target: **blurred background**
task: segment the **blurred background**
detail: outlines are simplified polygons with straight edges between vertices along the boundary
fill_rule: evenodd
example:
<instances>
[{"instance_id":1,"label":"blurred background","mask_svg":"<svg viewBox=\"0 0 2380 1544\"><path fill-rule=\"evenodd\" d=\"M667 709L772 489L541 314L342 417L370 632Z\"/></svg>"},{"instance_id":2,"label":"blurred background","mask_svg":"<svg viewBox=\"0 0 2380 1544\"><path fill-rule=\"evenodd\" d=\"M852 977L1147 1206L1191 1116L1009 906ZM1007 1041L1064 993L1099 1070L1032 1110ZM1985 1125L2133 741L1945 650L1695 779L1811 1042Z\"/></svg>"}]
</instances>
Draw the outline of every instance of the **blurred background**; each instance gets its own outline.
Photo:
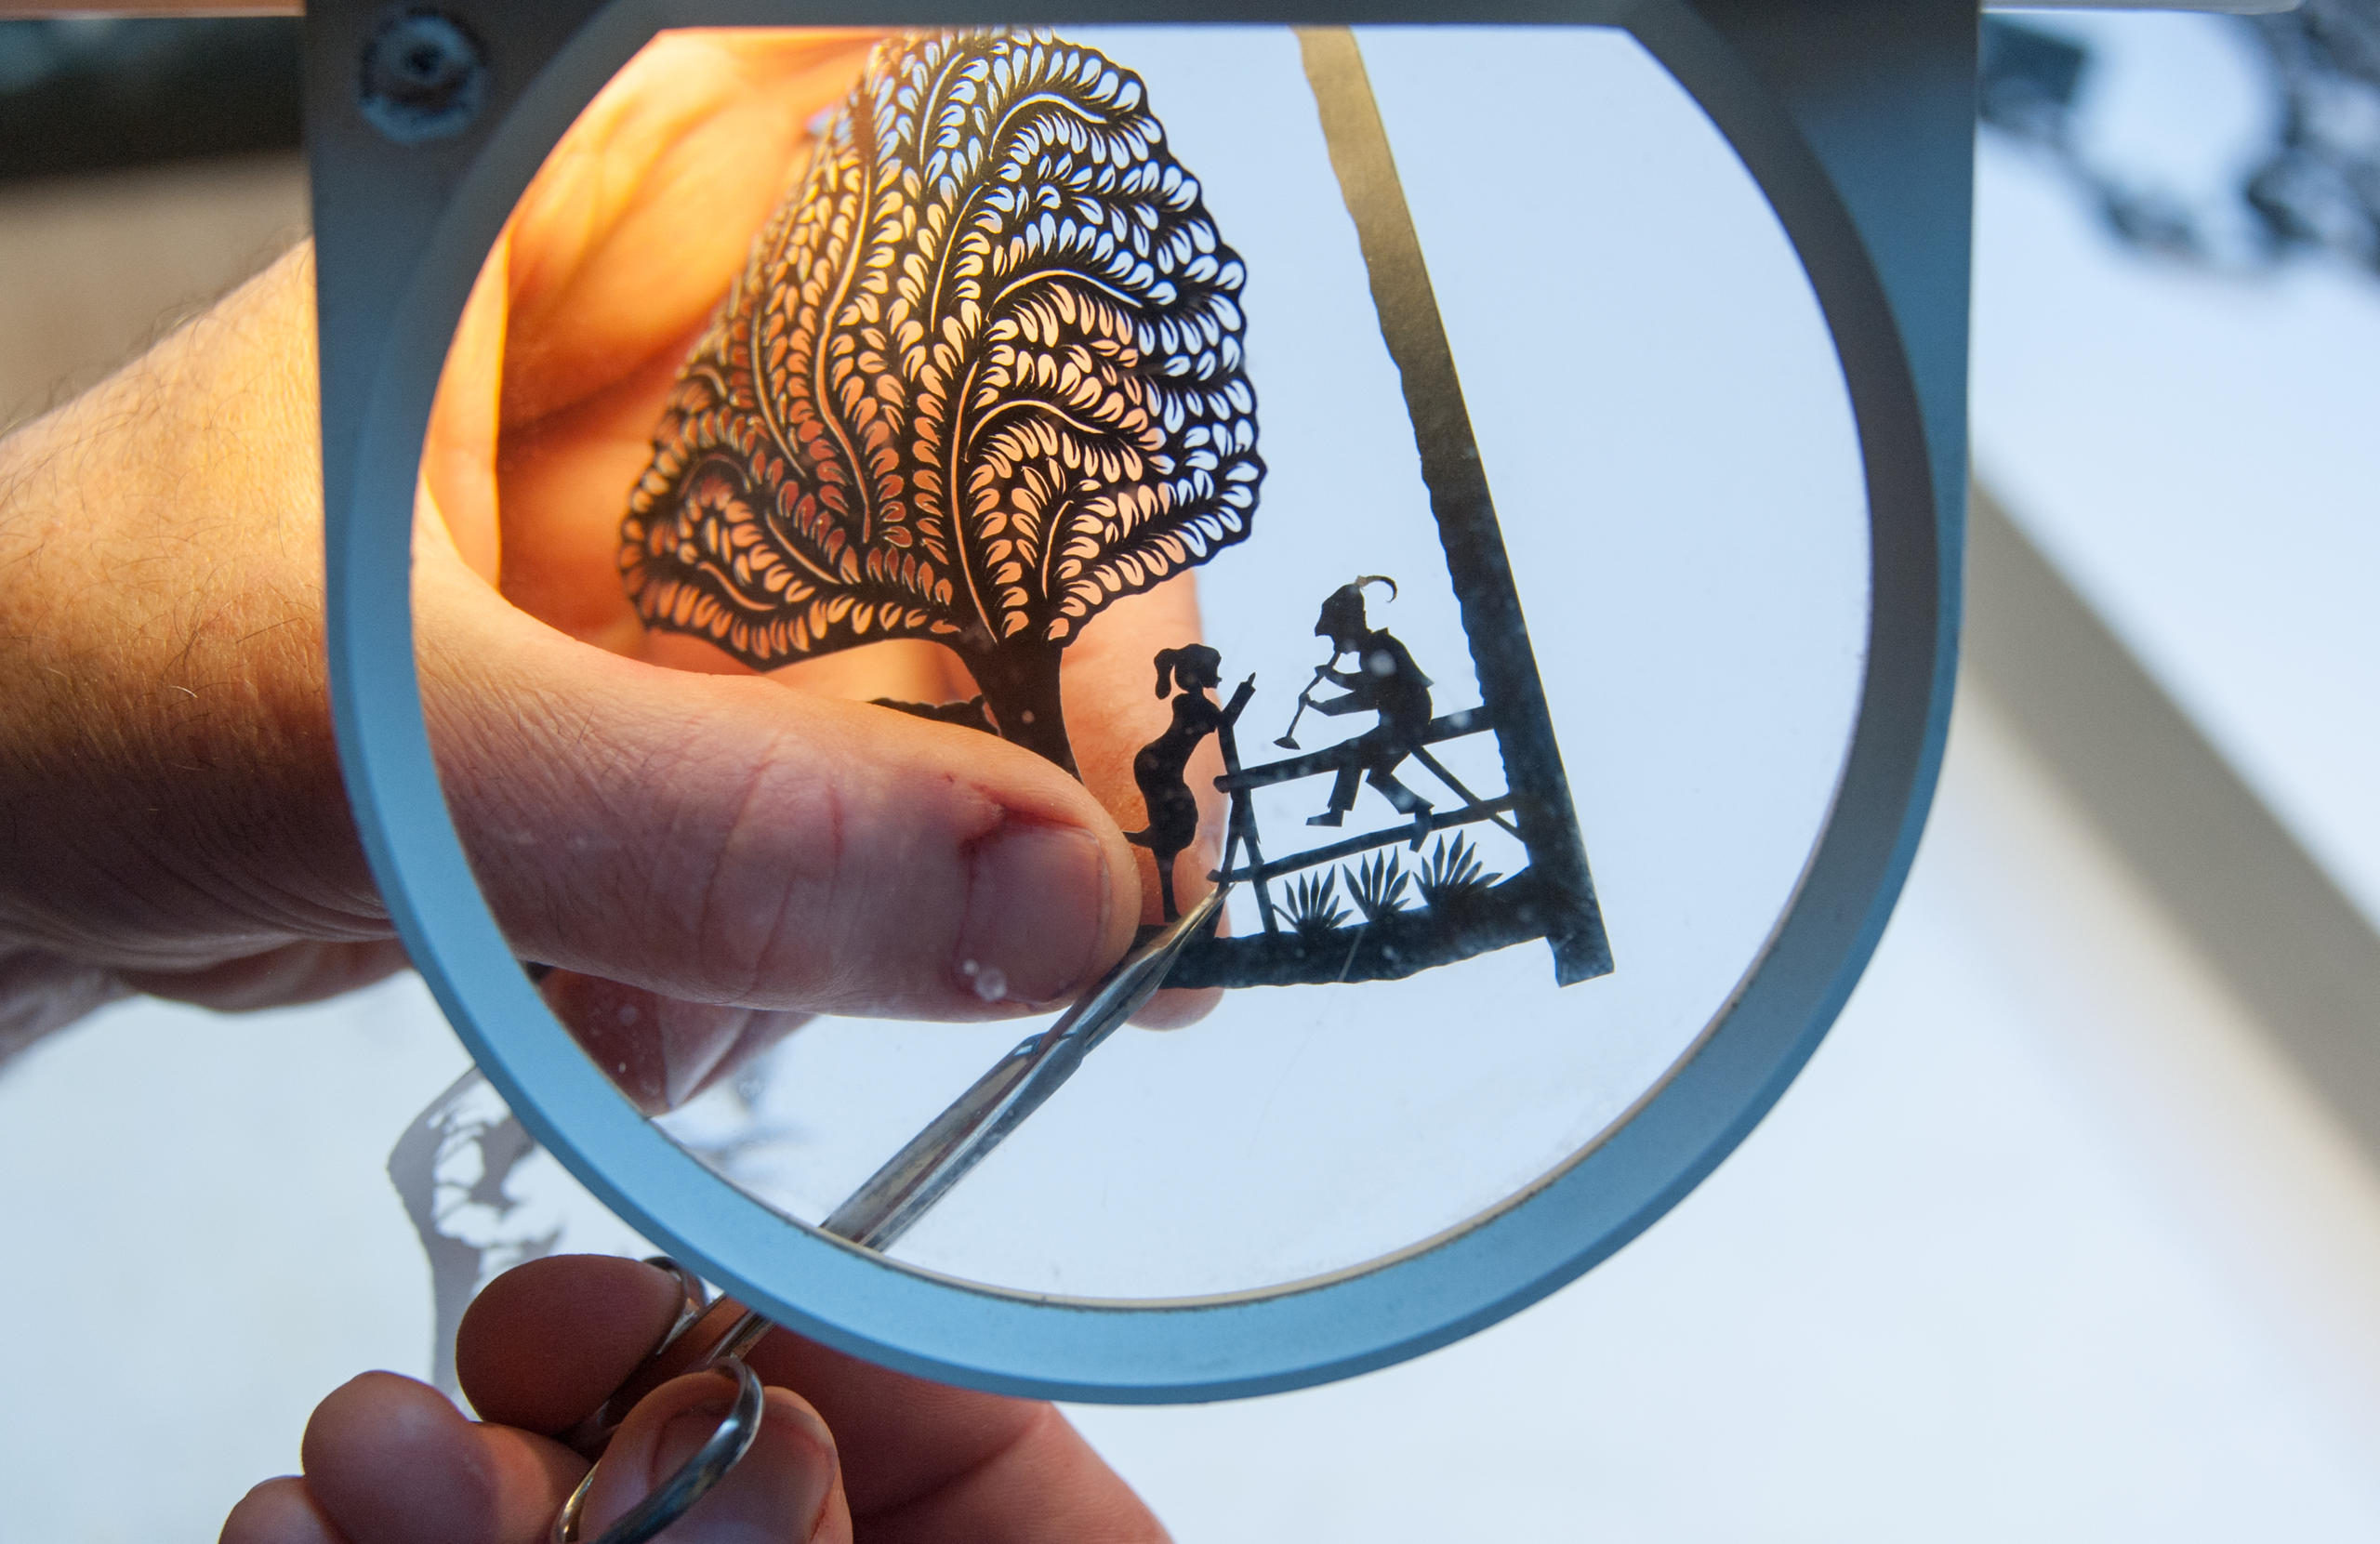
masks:
<instances>
[{"instance_id":1,"label":"blurred background","mask_svg":"<svg viewBox=\"0 0 2380 1544\"><path fill-rule=\"evenodd\" d=\"M1821 1540L2374 1538L2380 1529L2380 4L2313 0L2276 17L2007 14L1987 21L1979 154L1969 629L1948 771L1909 892L1851 1008L1778 1110L1710 1181L1614 1261L1506 1325L1411 1365L1308 1393L1200 1409L1077 1411L1078 1419L1183 1538ZM233 1021L135 1001L0 1068L0 1479L12 1537L61 1543L207 1537L248 1484L290 1470L311 1403L364 1367L432 1372L431 1267L385 1169L391 1142L468 1064L418 983L407 979L324 1008ZM260 20L0 22L0 427L62 402L305 234L295 22ZM471 1269L532 1249L505 1152L484 1141L436 1155L487 1230Z\"/></svg>"}]
</instances>

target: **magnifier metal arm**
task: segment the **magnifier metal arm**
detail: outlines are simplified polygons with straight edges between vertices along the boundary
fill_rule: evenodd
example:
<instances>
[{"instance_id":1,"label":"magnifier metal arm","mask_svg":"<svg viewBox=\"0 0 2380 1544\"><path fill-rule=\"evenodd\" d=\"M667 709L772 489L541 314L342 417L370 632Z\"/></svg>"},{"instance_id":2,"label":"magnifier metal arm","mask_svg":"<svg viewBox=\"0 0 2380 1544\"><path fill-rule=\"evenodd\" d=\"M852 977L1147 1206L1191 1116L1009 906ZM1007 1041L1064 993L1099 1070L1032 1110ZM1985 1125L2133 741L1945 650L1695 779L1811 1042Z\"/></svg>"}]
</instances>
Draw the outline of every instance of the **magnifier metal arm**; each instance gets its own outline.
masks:
<instances>
[{"instance_id":1,"label":"magnifier metal arm","mask_svg":"<svg viewBox=\"0 0 2380 1544\"><path fill-rule=\"evenodd\" d=\"M1184 947L1213 930L1230 887L1219 884L1183 915L1134 947L1051 1026L1020 1043L905 1146L826 1220L821 1232L879 1251L890 1247L1068 1080L1090 1053L1156 994ZM762 1418L764 1391L744 1359L774 1326L763 1314L748 1309L689 1372L719 1370L736 1380L736 1401L716 1430L677 1472L592 1544L645 1544L690 1511L750 1450ZM622 1388L635 1388L651 1364L666 1355L702 1315L701 1286L672 1260L653 1261L676 1273L686 1290L686 1305L668 1337ZM596 1473L591 1468L557 1513L551 1544L578 1544L580 1518ZM576 1432L572 1445L599 1453L626 1413L615 1395Z\"/></svg>"}]
</instances>

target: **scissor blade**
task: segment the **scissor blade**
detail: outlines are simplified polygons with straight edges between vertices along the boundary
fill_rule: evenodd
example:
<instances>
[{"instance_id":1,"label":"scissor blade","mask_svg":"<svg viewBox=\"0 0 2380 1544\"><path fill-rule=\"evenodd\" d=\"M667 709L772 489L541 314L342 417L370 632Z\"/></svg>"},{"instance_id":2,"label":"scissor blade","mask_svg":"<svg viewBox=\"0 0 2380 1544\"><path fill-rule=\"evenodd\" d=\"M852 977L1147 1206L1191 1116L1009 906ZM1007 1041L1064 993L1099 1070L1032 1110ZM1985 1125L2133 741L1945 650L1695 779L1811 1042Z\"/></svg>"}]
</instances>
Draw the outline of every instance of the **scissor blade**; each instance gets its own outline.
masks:
<instances>
[{"instance_id":1,"label":"scissor blade","mask_svg":"<svg viewBox=\"0 0 2380 1544\"><path fill-rule=\"evenodd\" d=\"M1085 1056L1157 991L1181 951L1215 921L1226 890L1219 886L1171 925L1131 951L1048 1029L1020 1043L896 1154L825 1221L821 1231L879 1251L889 1247L1074 1074Z\"/></svg>"},{"instance_id":2,"label":"scissor blade","mask_svg":"<svg viewBox=\"0 0 2380 1544\"><path fill-rule=\"evenodd\" d=\"M825 1221L824 1232L872 1248L888 1248L964 1171L950 1160L1011 1102L1034 1065L1047 1034L1028 1037L998 1062L886 1163Z\"/></svg>"}]
</instances>

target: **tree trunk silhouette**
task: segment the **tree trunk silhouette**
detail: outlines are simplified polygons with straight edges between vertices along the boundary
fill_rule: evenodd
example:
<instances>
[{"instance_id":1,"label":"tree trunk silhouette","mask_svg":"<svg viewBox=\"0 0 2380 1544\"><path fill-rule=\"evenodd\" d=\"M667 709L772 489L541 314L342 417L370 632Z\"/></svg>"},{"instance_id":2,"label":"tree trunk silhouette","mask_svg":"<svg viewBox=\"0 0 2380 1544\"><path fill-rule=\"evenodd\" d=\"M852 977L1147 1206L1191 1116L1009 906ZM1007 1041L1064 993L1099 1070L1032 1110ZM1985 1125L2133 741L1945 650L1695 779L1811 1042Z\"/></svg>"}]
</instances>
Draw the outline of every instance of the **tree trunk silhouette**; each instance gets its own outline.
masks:
<instances>
[{"instance_id":1,"label":"tree trunk silhouette","mask_svg":"<svg viewBox=\"0 0 2380 1544\"><path fill-rule=\"evenodd\" d=\"M1013 639L985 648L962 652L962 657L985 699L985 705L1002 738L1040 754L1070 774L1079 776L1066 728L1060 687L1061 645Z\"/></svg>"}]
</instances>

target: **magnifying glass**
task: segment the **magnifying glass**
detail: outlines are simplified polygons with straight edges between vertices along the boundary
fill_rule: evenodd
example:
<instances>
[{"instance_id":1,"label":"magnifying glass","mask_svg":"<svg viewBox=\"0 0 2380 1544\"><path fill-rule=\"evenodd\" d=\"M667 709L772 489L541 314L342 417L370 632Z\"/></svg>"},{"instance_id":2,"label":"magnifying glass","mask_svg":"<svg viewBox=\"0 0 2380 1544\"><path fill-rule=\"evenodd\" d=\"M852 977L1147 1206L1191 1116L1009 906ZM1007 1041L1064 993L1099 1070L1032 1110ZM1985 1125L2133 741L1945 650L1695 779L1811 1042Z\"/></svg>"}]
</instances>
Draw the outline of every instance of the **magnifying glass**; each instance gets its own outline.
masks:
<instances>
[{"instance_id":1,"label":"magnifying glass","mask_svg":"<svg viewBox=\"0 0 2380 1544\"><path fill-rule=\"evenodd\" d=\"M408 946L476 1059L533 1134L633 1226L765 1318L906 1371L998 1392L1122 1402L1215 1398L1297 1387L1408 1357L1506 1316L1604 1259L1668 1209L1742 1138L1808 1057L1865 963L1915 848L1947 718L1961 497L1972 8L1893 5L1874 28L1830 29L1792 5L1751 18L1671 0L1452 16L1082 9L1025 27L972 13L613 1L511 10L328 4L309 14L335 677L342 747L366 846ZM482 541L504 599L652 683L753 676L861 761L891 746L1037 778L1096 802L1140 881L1123 963L1057 1000L991 957L953 958L952 1023L862 1004L753 998L804 1022L654 1096L504 934L449 811L416 671L410 562L439 430L485 286L538 260L532 210L690 51L769 68L775 133L739 143L737 228L696 227L635 285L511 324L495 352L500 398L531 399L556 359L593 369L665 286L703 292L685 335L606 376L602 429L504 422ZM562 520L522 467L571 490ZM525 678L521 712L557 710Z\"/></svg>"}]
</instances>

